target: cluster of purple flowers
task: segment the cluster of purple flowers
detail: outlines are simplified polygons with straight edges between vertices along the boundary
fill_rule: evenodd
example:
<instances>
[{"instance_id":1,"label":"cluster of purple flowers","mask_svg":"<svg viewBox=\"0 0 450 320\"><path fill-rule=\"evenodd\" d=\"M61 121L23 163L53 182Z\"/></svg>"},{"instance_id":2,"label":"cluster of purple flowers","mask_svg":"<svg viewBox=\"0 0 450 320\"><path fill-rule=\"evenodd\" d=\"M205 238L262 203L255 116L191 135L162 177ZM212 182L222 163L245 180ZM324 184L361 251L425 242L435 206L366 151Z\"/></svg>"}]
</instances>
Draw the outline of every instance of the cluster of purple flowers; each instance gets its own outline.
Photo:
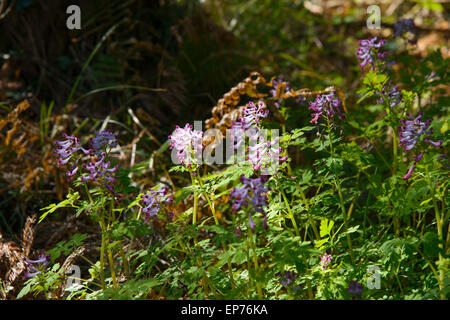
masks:
<instances>
[{"instance_id":1,"label":"cluster of purple flowers","mask_svg":"<svg viewBox=\"0 0 450 320\"><path fill-rule=\"evenodd\" d=\"M338 97L335 96L335 91L328 94L317 95L315 101L309 103L309 109L315 111L312 115L313 119L309 122L316 124L321 116L327 118L332 124L334 120L334 115L337 114L340 119L345 118L345 114L342 113L340 109L341 102Z\"/></svg>"},{"instance_id":2,"label":"cluster of purple flowers","mask_svg":"<svg viewBox=\"0 0 450 320\"><path fill-rule=\"evenodd\" d=\"M410 32L414 34L416 34L416 31L414 21L413 19L403 19L394 24L394 36L398 37L399 36L406 32Z\"/></svg>"},{"instance_id":3,"label":"cluster of purple flowers","mask_svg":"<svg viewBox=\"0 0 450 320\"><path fill-rule=\"evenodd\" d=\"M321 256L321 262L320 260L321 269L324 270L326 269L328 265L331 261L332 260L332 256L328 254L325 254Z\"/></svg>"},{"instance_id":4,"label":"cluster of purple flowers","mask_svg":"<svg viewBox=\"0 0 450 320\"><path fill-rule=\"evenodd\" d=\"M440 147L443 141L441 140L434 142L426 136L432 134L432 129L428 129L432 120L422 121L422 113L415 118L408 114L407 115L409 119L407 120L404 119L399 121L403 124L399 128L399 143L402 147L404 153L415 148L415 147L419 141L419 138L423 135L425 136L424 140L425 143L435 147ZM413 163L410 167L407 173L402 179L408 180L411 176L416 164L423 158L424 152L423 152L416 156Z\"/></svg>"},{"instance_id":5,"label":"cluster of purple flowers","mask_svg":"<svg viewBox=\"0 0 450 320\"><path fill-rule=\"evenodd\" d=\"M89 142L89 149L85 149L82 147L79 139L73 135L68 136L67 134L63 133L63 137L67 140L58 141L56 142L57 148L55 155L57 156L59 166L70 164L69 170L65 173L70 180L76 173L80 171L79 162L82 155L77 151L81 151L86 155L92 155L91 161L83 165L88 174L87 176L81 176L81 182L92 181L102 183L112 194L116 179L114 175L117 170L118 166L110 167L110 162L105 160L108 147L113 147L117 145L116 135L107 129L100 132L95 131L95 137L91 138Z\"/></svg>"},{"instance_id":6,"label":"cluster of purple flowers","mask_svg":"<svg viewBox=\"0 0 450 320\"><path fill-rule=\"evenodd\" d=\"M269 112L268 110L264 108L264 103L260 101L256 106L253 102L249 102L247 107L243 109L243 117L240 118L240 121L243 125L245 129L247 129L253 126L255 126L259 125L261 117L262 118L268 117L267 116Z\"/></svg>"},{"instance_id":7,"label":"cluster of purple flowers","mask_svg":"<svg viewBox=\"0 0 450 320\"><path fill-rule=\"evenodd\" d=\"M116 181L115 173L117 170L118 164L111 168L109 161L105 161L106 154L104 152L97 161L97 159L83 165L84 169L90 173L86 176L82 176L81 179L82 182L91 181L95 181L99 182L101 181L106 188L112 193L114 194L114 185Z\"/></svg>"},{"instance_id":8,"label":"cluster of purple flowers","mask_svg":"<svg viewBox=\"0 0 450 320\"><path fill-rule=\"evenodd\" d=\"M295 271L285 271L281 273L280 274L281 279L280 282L283 286L288 287L298 278L298 273L297 275ZM295 291L299 290L301 287L301 285L298 285L293 288L291 288Z\"/></svg>"},{"instance_id":9,"label":"cluster of purple flowers","mask_svg":"<svg viewBox=\"0 0 450 320\"><path fill-rule=\"evenodd\" d=\"M359 47L357 51L357 56L360 61L360 67L363 68L368 65L372 70L375 69L376 62L383 59L385 54L380 51L384 46L386 40L382 39L377 42L377 37L366 39L359 41Z\"/></svg>"},{"instance_id":10,"label":"cluster of purple flowers","mask_svg":"<svg viewBox=\"0 0 450 320\"><path fill-rule=\"evenodd\" d=\"M269 141L261 134L261 130L258 126L261 118L267 117L268 113L268 110L264 109L264 103L259 101L256 106L253 102L249 102L248 107L243 109L243 116L237 121L233 122L231 129L233 145L234 150L237 150L245 146L245 133L250 137L251 144L248 148L248 160L252 163L254 170L259 170L263 165L268 166L273 160L284 161L288 158L281 156L281 149L278 145L278 140L276 139Z\"/></svg>"},{"instance_id":11,"label":"cluster of purple flowers","mask_svg":"<svg viewBox=\"0 0 450 320\"><path fill-rule=\"evenodd\" d=\"M272 160L277 159L281 162L287 161L287 156L281 156L281 147L278 146L278 139L271 140L267 141L263 136L259 136L257 143L248 147L249 152L248 159L252 163L254 171L260 169L263 164L267 167L271 162Z\"/></svg>"},{"instance_id":12,"label":"cluster of purple flowers","mask_svg":"<svg viewBox=\"0 0 450 320\"><path fill-rule=\"evenodd\" d=\"M402 99L402 94L400 89L399 91L399 85L392 86L392 82L388 82L390 83L385 84L382 89L381 92L377 92L375 93L379 94L379 98L377 99L377 103L380 104L384 104L385 102L392 108L399 104L400 103Z\"/></svg>"},{"instance_id":13,"label":"cluster of purple flowers","mask_svg":"<svg viewBox=\"0 0 450 320\"><path fill-rule=\"evenodd\" d=\"M394 24L394 37L399 37L408 32L413 35L413 39L408 39L408 42L413 44L417 42L417 31L413 19L403 19Z\"/></svg>"},{"instance_id":14,"label":"cluster of purple flowers","mask_svg":"<svg viewBox=\"0 0 450 320\"><path fill-rule=\"evenodd\" d=\"M257 178L248 178L243 175L241 175L240 179L243 185L242 187L235 187L232 191L230 195L233 203L232 205L232 209L234 213L243 208L249 208L249 204L251 207L251 209L264 215L263 224L264 228L268 229L266 212L262 208L268 205L268 201L266 193L269 191L269 188L264 186L268 179L268 176L261 176ZM249 224L251 229L254 230L255 226L252 217L251 210L249 210Z\"/></svg>"},{"instance_id":15,"label":"cluster of purple flowers","mask_svg":"<svg viewBox=\"0 0 450 320\"><path fill-rule=\"evenodd\" d=\"M71 160L75 157L77 152L80 150L86 155L92 153L93 149L85 149L81 147L81 144L79 139L73 135L68 136L65 132L61 135L66 139L61 141L56 141L57 148L54 154L58 159L58 165L61 166L68 164L70 160ZM75 163L77 163L78 159L79 158L75 159Z\"/></svg>"},{"instance_id":16,"label":"cluster of purple flowers","mask_svg":"<svg viewBox=\"0 0 450 320\"><path fill-rule=\"evenodd\" d=\"M50 254L45 254L45 252L38 256L38 259L36 260L25 259L25 264L27 268L27 270L24 275L25 278L30 278L42 272L42 270L46 267L50 260Z\"/></svg>"},{"instance_id":17,"label":"cluster of purple flowers","mask_svg":"<svg viewBox=\"0 0 450 320\"><path fill-rule=\"evenodd\" d=\"M112 131L108 130L104 130L100 132L96 131L95 132L95 137L91 138L89 142L90 147L96 154L100 154L104 152L106 147L113 147L117 146L117 134L114 134Z\"/></svg>"},{"instance_id":18,"label":"cluster of purple flowers","mask_svg":"<svg viewBox=\"0 0 450 320\"><path fill-rule=\"evenodd\" d=\"M421 113L418 117L414 118L408 114L409 120L399 120L404 125L399 127L399 135L400 141L399 139L400 144L403 148L404 152L408 151L414 148L417 143L420 136L424 134L431 134L431 130L426 131L431 122L431 119L425 121L421 121L423 114Z\"/></svg>"},{"instance_id":19,"label":"cluster of purple flowers","mask_svg":"<svg viewBox=\"0 0 450 320\"><path fill-rule=\"evenodd\" d=\"M196 160L196 155L202 152L203 146L202 141L203 135L203 131L193 130L193 126L192 126L187 123L184 128L177 126L173 133L169 136L170 144L170 149L176 148L177 152L178 162L190 168L193 163L197 166L200 166Z\"/></svg>"},{"instance_id":20,"label":"cluster of purple flowers","mask_svg":"<svg viewBox=\"0 0 450 320\"><path fill-rule=\"evenodd\" d=\"M238 150L241 146L245 145L244 133L250 134L252 139L256 139L259 135L259 130L258 126L261 118L267 117L269 111L264 109L264 104L260 101L256 106L253 102L249 102L248 107L243 109L243 116L236 121L232 123L231 130L232 135L233 139L233 146L234 150Z\"/></svg>"},{"instance_id":21,"label":"cluster of purple flowers","mask_svg":"<svg viewBox=\"0 0 450 320\"><path fill-rule=\"evenodd\" d=\"M354 299L358 296L361 296L362 294L363 288L362 284L356 281L352 280L350 280L349 287L347 288L347 292L348 292L352 295L352 299Z\"/></svg>"},{"instance_id":22,"label":"cluster of purple flowers","mask_svg":"<svg viewBox=\"0 0 450 320\"><path fill-rule=\"evenodd\" d=\"M172 195L167 196L168 192L168 188L160 186L156 189L151 189L146 193L142 196L142 201L143 205L142 212L145 214L144 219L147 220L150 218L156 216L160 212L162 204L170 204L173 200Z\"/></svg>"}]
</instances>

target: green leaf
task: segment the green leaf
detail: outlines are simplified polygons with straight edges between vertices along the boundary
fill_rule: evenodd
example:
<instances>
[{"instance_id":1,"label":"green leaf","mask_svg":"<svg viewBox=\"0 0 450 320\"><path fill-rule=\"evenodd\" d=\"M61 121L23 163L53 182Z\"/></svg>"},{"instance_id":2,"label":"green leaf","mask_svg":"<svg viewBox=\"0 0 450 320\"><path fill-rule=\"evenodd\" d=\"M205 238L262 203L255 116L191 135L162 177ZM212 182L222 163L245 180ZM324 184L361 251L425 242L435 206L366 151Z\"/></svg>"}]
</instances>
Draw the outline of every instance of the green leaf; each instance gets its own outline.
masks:
<instances>
[{"instance_id":1,"label":"green leaf","mask_svg":"<svg viewBox=\"0 0 450 320\"><path fill-rule=\"evenodd\" d=\"M357 104L359 104L367 98L372 96L373 95L373 91L369 91L365 92L361 98L357 101Z\"/></svg>"},{"instance_id":2,"label":"green leaf","mask_svg":"<svg viewBox=\"0 0 450 320\"><path fill-rule=\"evenodd\" d=\"M71 207L78 208L78 206L74 205L74 202L78 200L80 196L78 192L74 192L76 193L70 193L67 195L67 199L66 199L62 201L57 204L52 204L48 206L41 209L42 210L47 210L47 211L43 213L39 219L39 223L49 214L54 212L55 211L60 208L67 207Z\"/></svg>"},{"instance_id":3,"label":"green leaf","mask_svg":"<svg viewBox=\"0 0 450 320\"><path fill-rule=\"evenodd\" d=\"M355 232L359 229L359 225L355 226L348 228L346 232L344 233L347 234L353 233Z\"/></svg>"},{"instance_id":4,"label":"green leaf","mask_svg":"<svg viewBox=\"0 0 450 320\"><path fill-rule=\"evenodd\" d=\"M232 258L232 263L241 264L247 261L247 257L245 251L241 249L237 249Z\"/></svg>"},{"instance_id":5,"label":"green leaf","mask_svg":"<svg viewBox=\"0 0 450 320\"><path fill-rule=\"evenodd\" d=\"M21 298L29 293L31 289L32 282L27 283L24 287L23 287L19 293L16 298L18 299L22 299Z\"/></svg>"},{"instance_id":6,"label":"green leaf","mask_svg":"<svg viewBox=\"0 0 450 320\"><path fill-rule=\"evenodd\" d=\"M320 229L320 236L323 237L330 235L331 235L331 231L333 226L334 226L334 221L330 220L329 220L326 218L321 220Z\"/></svg>"}]
</instances>

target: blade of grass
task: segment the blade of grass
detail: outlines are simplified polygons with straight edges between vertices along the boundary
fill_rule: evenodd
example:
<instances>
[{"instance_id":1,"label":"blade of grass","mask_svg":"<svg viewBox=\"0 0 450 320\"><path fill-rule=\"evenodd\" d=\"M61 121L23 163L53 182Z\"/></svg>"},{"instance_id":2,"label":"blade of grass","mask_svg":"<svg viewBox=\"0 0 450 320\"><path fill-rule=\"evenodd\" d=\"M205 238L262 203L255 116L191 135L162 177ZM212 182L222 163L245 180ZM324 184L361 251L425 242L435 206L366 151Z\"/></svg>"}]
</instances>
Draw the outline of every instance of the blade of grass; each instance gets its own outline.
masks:
<instances>
[{"instance_id":1,"label":"blade of grass","mask_svg":"<svg viewBox=\"0 0 450 320\"><path fill-rule=\"evenodd\" d=\"M102 45L105 41L115 30L119 25L123 23L123 21L120 22L112 26L102 37L92 52L83 66L72 88L64 107L63 112L64 113L68 112L67 111L67 107L72 100L74 94L78 86L82 76L84 72Z\"/></svg>"},{"instance_id":2,"label":"blade of grass","mask_svg":"<svg viewBox=\"0 0 450 320\"><path fill-rule=\"evenodd\" d=\"M117 86L113 86L95 89L91 91L76 99L75 102L77 102L93 94L110 90L131 89L135 89L148 91L163 92L167 91L167 89L150 88L146 87L131 85L115 85Z\"/></svg>"}]
</instances>

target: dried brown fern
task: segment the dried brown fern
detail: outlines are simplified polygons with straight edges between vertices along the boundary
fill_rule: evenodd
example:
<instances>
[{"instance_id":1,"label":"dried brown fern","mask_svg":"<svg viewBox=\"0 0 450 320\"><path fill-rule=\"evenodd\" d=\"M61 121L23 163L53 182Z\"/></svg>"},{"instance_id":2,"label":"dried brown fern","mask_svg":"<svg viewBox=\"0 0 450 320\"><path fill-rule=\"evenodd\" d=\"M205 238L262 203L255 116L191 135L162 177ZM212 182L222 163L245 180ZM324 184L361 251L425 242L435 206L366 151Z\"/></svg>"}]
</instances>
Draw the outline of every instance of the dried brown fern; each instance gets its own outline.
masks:
<instances>
[{"instance_id":1,"label":"dried brown fern","mask_svg":"<svg viewBox=\"0 0 450 320\"><path fill-rule=\"evenodd\" d=\"M34 215L27 218L23 231L22 244L23 253L25 257L29 257L31 249L34 239L35 234L33 226L36 221L36 215Z\"/></svg>"},{"instance_id":2,"label":"dried brown fern","mask_svg":"<svg viewBox=\"0 0 450 320\"><path fill-rule=\"evenodd\" d=\"M5 287L12 287L11 293L14 293L20 286L23 279L19 276L25 271L26 267L24 262L25 258L29 256L34 238L34 228L33 226L36 221L36 216L34 215L27 218L23 231L22 246L20 246L13 241L6 241L0 233L0 278ZM2 291L3 298L6 299L7 297L6 293Z\"/></svg>"},{"instance_id":3,"label":"dried brown fern","mask_svg":"<svg viewBox=\"0 0 450 320\"><path fill-rule=\"evenodd\" d=\"M65 276L69 268L73 263L76 258L82 254L83 254L86 249L87 248L83 245L79 247L67 257L65 261L62 266L62 275ZM64 282L61 281L61 282L55 291L55 298L59 299L63 298L64 292Z\"/></svg>"},{"instance_id":4,"label":"dried brown fern","mask_svg":"<svg viewBox=\"0 0 450 320\"><path fill-rule=\"evenodd\" d=\"M17 284L16 282L20 282L21 278L19 277L25 269L26 267L24 263L25 256L19 246L13 241L7 242L2 238L0 240L0 277L3 281L6 287L11 286L14 288Z\"/></svg>"},{"instance_id":5,"label":"dried brown fern","mask_svg":"<svg viewBox=\"0 0 450 320\"><path fill-rule=\"evenodd\" d=\"M273 87L272 81L275 77L268 81L258 72L253 72L246 78L224 95L212 109L212 118L206 120L206 129L215 128L219 129L224 133L226 129L231 127L231 124L241 116L242 110L245 106L241 106L237 107L242 97L246 95L251 98L256 99L266 98L266 104L280 121L285 122L282 117L273 106L274 100L282 99L304 97L336 91L343 103L344 112L346 111L345 96L339 88L331 86L323 90L313 91L307 88L286 91L287 82L281 82L277 87L275 97L267 98L268 94L259 92L257 86L262 85L269 87Z\"/></svg>"}]
</instances>

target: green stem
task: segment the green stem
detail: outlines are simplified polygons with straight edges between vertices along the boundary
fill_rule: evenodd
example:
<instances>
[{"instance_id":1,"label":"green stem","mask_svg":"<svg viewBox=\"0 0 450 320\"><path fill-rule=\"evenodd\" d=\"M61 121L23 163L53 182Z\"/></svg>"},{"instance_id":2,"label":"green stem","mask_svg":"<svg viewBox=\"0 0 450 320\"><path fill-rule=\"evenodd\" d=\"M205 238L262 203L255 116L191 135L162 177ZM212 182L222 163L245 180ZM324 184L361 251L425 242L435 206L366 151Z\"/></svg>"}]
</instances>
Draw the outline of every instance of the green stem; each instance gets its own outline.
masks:
<instances>
[{"instance_id":1,"label":"green stem","mask_svg":"<svg viewBox=\"0 0 450 320\"><path fill-rule=\"evenodd\" d=\"M236 287L233 274L232 266L231 262L231 258L228 258L227 262L229 275L231 285L234 290Z\"/></svg>"},{"instance_id":2,"label":"green stem","mask_svg":"<svg viewBox=\"0 0 450 320\"><path fill-rule=\"evenodd\" d=\"M311 226L313 230L315 236L317 240L320 240L320 236L316 226L312 218L309 205L305 195L300 185L298 189L299 190L303 201L305 206L307 209L307 214L309 223Z\"/></svg>"},{"instance_id":3,"label":"green stem","mask_svg":"<svg viewBox=\"0 0 450 320\"><path fill-rule=\"evenodd\" d=\"M249 241L250 245L254 252L253 259L255 270L255 274L258 274L259 270L259 267L257 255L255 241L253 238L253 233L251 229L252 228L248 228L249 236ZM256 280L255 278L257 288L258 298L260 300L263 298L261 285L257 278Z\"/></svg>"},{"instance_id":4,"label":"green stem","mask_svg":"<svg viewBox=\"0 0 450 320\"><path fill-rule=\"evenodd\" d=\"M438 245L440 250L439 255L439 279L440 277L439 286L441 292L440 295L441 300L445 300L445 295L443 292L444 287L443 287L445 275L443 264L442 252L444 248L443 244L444 242L442 229L443 223L443 213L441 217L439 210L436 200L435 195L435 184L432 182L428 166L426 166L426 170L427 178L430 188L432 192L432 198L435 214L437 231L439 243Z\"/></svg>"},{"instance_id":5,"label":"green stem","mask_svg":"<svg viewBox=\"0 0 450 320\"><path fill-rule=\"evenodd\" d=\"M195 225L196 223L197 216L198 198L197 191L194 191L194 204L193 211L192 224ZM193 187L194 185L195 187L195 180L191 172L190 174Z\"/></svg>"},{"instance_id":6,"label":"green stem","mask_svg":"<svg viewBox=\"0 0 450 320\"><path fill-rule=\"evenodd\" d=\"M340 206L344 221L344 228L345 228L344 232L346 232L346 237L349 249L351 262L353 263L352 243L351 240L350 236L348 232L348 219L345 207L345 205L342 193L340 180L338 176L337 175L333 173L334 177L334 181L338 192L340 202ZM331 128L330 123L328 118L327 117L328 129L328 135L330 147L330 152L332 159L334 156L334 152L331 134Z\"/></svg>"},{"instance_id":7,"label":"green stem","mask_svg":"<svg viewBox=\"0 0 450 320\"><path fill-rule=\"evenodd\" d=\"M102 289L106 289L105 277L104 272L104 264L105 246L105 234L106 232L104 228L103 223L101 223L102 235L101 243L100 258L100 275L101 279Z\"/></svg>"},{"instance_id":8,"label":"green stem","mask_svg":"<svg viewBox=\"0 0 450 320\"><path fill-rule=\"evenodd\" d=\"M353 260L352 244L351 240L350 235L347 231L348 231L348 219L346 211L342 193L339 179L335 179L335 183L338 191L340 202L341 211L344 219L344 226L346 234L346 237L349 249L350 254L350 258L353 264L354 258Z\"/></svg>"},{"instance_id":9,"label":"green stem","mask_svg":"<svg viewBox=\"0 0 450 320\"><path fill-rule=\"evenodd\" d=\"M287 197L282 187L280 185L280 190L284 200L286 206L289 213L289 216L291 220L295 230L296 235L299 237L300 237L299 231L293 214L288 201L287 198Z\"/></svg>"},{"instance_id":10,"label":"green stem","mask_svg":"<svg viewBox=\"0 0 450 320\"><path fill-rule=\"evenodd\" d=\"M129 264L128 259L129 258L127 258L123 249L122 242L121 242L119 246L119 250L122 260L123 266L128 280L130 276Z\"/></svg>"},{"instance_id":11,"label":"green stem","mask_svg":"<svg viewBox=\"0 0 450 320\"><path fill-rule=\"evenodd\" d=\"M213 215L214 220L216 225L220 224L219 223L218 218L217 218L215 210L214 205L207 194L206 193L202 194L204 195L207 201ZM200 177L199 172L197 167L197 177L200 187L203 188L203 184Z\"/></svg>"},{"instance_id":12,"label":"green stem","mask_svg":"<svg viewBox=\"0 0 450 320\"><path fill-rule=\"evenodd\" d=\"M393 135L393 159L392 172L392 176L395 177L397 172L397 167L398 147L398 136L397 127L394 125L392 125ZM392 212L394 225L395 234L398 235L400 230L400 222L397 216L395 211Z\"/></svg>"},{"instance_id":13,"label":"green stem","mask_svg":"<svg viewBox=\"0 0 450 320\"><path fill-rule=\"evenodd\" d=\"M113 281L114 288L117 288L117 281L114 268L114 263L112 253L112 251L109 245L108 246L108 256L110 268L111 274Z\"/></svg>"},{"instance_id":14,"label":"green stem","mask_svg":"<svg viewBox=\"0 0 450 320\"><path fill-rule=\"evenodd\" d=\"M308 278L307 282L308 290L308 295L310 300L314 300L314 296L312 290L311 282Z\"/></svg>"},{"instance_id":15,"label":"green stem","mask_svg":"<svg viewBox=\"0 0 450 320\"><path fill-rule=\"evenodd\" d=\"M86 182L85 181L84 185L86 192L91 204L93 204L93 200L91 196Z\"/></svg>"},{"instance_id":16,"label":"green stem","mask_svg":"<svg viewBox=\"0 0 450 320\"><path fill-rule=\"evenodd\" d=\"M393 172L393 176L395 176L396 175L397 167L398 147L398 137L397 128L394 126L392 127L393 131L393 164L392 168Z\"/></svg>"}]
</instances>

